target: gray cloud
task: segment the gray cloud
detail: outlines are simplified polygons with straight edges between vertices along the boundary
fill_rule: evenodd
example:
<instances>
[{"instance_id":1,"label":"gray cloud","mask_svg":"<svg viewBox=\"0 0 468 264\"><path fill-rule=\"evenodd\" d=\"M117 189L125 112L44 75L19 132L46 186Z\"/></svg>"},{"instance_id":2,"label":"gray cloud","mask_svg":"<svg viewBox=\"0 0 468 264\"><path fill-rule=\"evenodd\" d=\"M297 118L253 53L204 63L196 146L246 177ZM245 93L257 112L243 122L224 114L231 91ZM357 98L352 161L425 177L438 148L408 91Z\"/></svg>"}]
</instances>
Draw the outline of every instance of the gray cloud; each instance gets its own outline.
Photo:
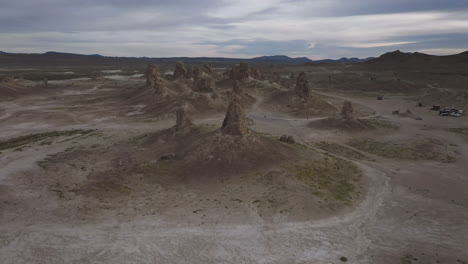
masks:
<instances>
[{"instance_id":1,"label":"gray cloud","mask_svg":"<svg viewBox=\"0 0 468 264\"><path fill-rule=\"evenodd\" d=\"M315 58L336 58L344 56L373 56L397 48L410 51L418 50L441 54L468 49L468 3L464 0L391 0L355 0L351 1L333 0L222 0L178 0L142 0L138 1L116 0L58 0L8 1L0 0L0 50L14 52L42 52L52 50L81 53L99 53L105 55L128 56L229 56L243 57L282 54Z\"/></svg>"}]
</instances>

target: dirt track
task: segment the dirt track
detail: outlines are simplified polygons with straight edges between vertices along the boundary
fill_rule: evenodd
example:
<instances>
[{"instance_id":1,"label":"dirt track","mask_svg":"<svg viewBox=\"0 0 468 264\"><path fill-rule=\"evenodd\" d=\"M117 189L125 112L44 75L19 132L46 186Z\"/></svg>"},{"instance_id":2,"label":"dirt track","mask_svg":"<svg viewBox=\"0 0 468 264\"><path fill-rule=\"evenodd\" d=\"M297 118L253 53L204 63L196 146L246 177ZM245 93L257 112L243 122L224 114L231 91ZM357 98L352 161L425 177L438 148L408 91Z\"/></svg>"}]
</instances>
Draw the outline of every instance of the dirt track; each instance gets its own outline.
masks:
<instances>
[{"instance_id":1,"label":"dirt track","mask_svg":"<svg viewBox=\"0 0 468 264\"><path fill-rule=\"evenodd\" d=\"M467 116L460 119L439 117L426 108L417 109L404 97L395 97L381 102L369 97L353 97L346 94L346 99L372 108L376 115L400 125L400 130L386 137L393 139L419 137L439 138L458 151L456 163L377 158L378 162L353 160L362 170L369 186L364 198L358 205L330 218L304 222L269 223L260 221L254 224L236 225L195 223L182 225L152 217L136 216L129 221L121 222L110 219L97 223L66 222L49 224L45 221L36 222L34 218L34 203L15 211L2 210L0 221L0 255L3 263L341 263L340 257L345 256L349 263L464 263L468 260L468 221L467 201L468 139L464 136L447 131L448 128L468 126ZM9 103L0 102L1 139L56 129L98 129L113 136L113 140L131 132L170 127L174 121L169 119L149 123L137 118L116 116L116 109L103 104L81 106L68 103L78 96L65 89L54 96L63 100L37 96ZM36 163L47 156L81 144L90 145L98 143L103 139L92 137L82 139L78 138L59 144L35 146L19 151L6 150L0 154L0 191L7 186L15 189L15 177L39 169ZM339 133L316 131L307 127L307 123L321 119L298 119L279 113L272 113L260 108L257 102L249 116L255 121L254 130L275 135L290 134L303 144L322 140L342 142L347 137ZM422 121L389 115L395 105L411 108L417 115L423 117ZM196 120L199 123L221 124L222 115ZM85 95L92 97L94 93L105 94L94 83L90 83ZM3 203L11 203L10 196L1 196ZM22 197L30 194L18 192L9 195ZM327 92L327 96L343 96ZM128 113L135 110L130 107ZM22 212L26 208L30 213Z\"/></svg>"}]
</instances>

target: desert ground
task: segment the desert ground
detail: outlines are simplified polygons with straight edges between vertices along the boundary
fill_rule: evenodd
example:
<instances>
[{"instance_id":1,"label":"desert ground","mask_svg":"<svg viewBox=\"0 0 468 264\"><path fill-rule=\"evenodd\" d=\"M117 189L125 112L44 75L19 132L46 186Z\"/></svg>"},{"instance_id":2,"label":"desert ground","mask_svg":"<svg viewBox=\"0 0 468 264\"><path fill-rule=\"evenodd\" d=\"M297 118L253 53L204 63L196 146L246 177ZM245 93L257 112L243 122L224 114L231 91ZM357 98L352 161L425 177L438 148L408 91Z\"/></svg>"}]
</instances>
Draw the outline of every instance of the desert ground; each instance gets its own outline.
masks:
<instances>
[{"instance_id":1,"label":"desert ground","mask_svg":"<svg viewBox=\"0 0 468 264\"><path fill-rule=\"evenodd\" d=\"M20 68L16 67L2 68L0 73L17 77L0 83L0 262L5 263L354 263L468 263L468 117L445 117L430 109L433 104L462 108L468 106L466 74L460 73L402 70L398 72L369 65L204 65L162 64L154 68L142 64L135 68L66 66ZM346 100L352 110L341 110ZM184 68L199 69L191 74Z\"/></svg>"}]
</instances>

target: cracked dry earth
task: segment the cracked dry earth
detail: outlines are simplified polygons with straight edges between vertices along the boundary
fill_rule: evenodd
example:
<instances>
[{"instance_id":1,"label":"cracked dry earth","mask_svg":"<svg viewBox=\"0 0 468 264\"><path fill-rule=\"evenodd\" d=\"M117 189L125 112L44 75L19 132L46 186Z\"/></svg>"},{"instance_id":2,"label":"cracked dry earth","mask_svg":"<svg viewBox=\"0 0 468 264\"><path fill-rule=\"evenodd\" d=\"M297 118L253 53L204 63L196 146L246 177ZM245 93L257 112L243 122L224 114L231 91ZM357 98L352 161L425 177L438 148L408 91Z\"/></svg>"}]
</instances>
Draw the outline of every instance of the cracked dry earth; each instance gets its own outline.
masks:
<instances>
[{"instance_id":1,"label":"cracked dry earth","mask_svg":"<svg viewBox=\"0 0 468 264\"><path fill-rule=\"evenodd\" d=\"M53 95L24 97L10 102L0 102L0 138L2 142L16 137L51 131L76 131L48 137L0 150L0 263L20 263L344 263L439 263L467 263L468 259L468 173L468 136L453 132L449 128L468 127L468 118L441 118L427 109L411 109L424 120L390 116L394 104L413 106L404 97L394 97L379 103L372 98L327 92L327 96L346 99L372 109L376 113L369 118L377 117L397 125L398 129L389 133L368 133L350 134L333 130L327 131L311 129L307 124L321 119L301 119L267 111L257 103L247 113L255 122L251 129L278 137L283 134L293 135L298 143L310 146L323 141L343 146L348 152L325 150L317 150L351 161L360 168L366 189L355 203L335 212L312 212L308 219L292 219L274 215L268 219L258 217L246 201L235 206L232 217L224 211L208 210L212 215L202 215L197 206L184 217L184 213L176 213L173 219L164 215L168 210L144 213L130 200L111 205L98 216L90 217L78 193L61 193L52 186L41 185L34 189L25 188L31 183L42 182L38 177L47 177L42 165L58 155L78 149L89 149L115 146L110 144L146 132L172 127L174 119L150 120L138 117L134 105L121 110L109 102L79 103L83 100L112 93L112 89L100 90L99 82L83 81L84 93L74 93L68 89L57 89ZM407 142L417 138L431 139L452 158L447 162L423 156L419 159L400 159L385 152L370 151L357 145L347 144L355 137L384 142ZM193 193L181 188L159 201L148 202L166 204L177 211L178 199L186 201L209 197L199 193ZM70 164L63 177L75 177L89 173L103 165L97 160L88 160L85 165ZM222 114L193 120L198 124L219 125L222 121ZM61 198L80 207L75 209L61 207ZM235 210L243 210L252 214L244 222ZM58 179L57 186L67 181ZM116 115L123 111L131 114ZM350 156L351 150L359 155ZM48 197L56 190L53 198Z\"/></svg>"}]
</instances>

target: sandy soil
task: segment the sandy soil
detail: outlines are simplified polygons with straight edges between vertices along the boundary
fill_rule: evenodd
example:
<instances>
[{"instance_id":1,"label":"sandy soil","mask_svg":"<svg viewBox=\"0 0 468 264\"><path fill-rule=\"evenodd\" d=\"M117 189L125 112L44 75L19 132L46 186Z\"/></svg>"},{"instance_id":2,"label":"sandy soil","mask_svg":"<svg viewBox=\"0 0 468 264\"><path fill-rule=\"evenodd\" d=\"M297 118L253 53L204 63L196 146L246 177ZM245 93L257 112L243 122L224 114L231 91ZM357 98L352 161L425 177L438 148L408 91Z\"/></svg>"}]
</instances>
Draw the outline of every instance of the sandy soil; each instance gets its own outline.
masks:
<instances>
[{"instance_id":1,"label":"sandy soil","mask_svg":"<svg viewBox=\"0 0 468 264\"><path fill-rule=\"evenodd\" d=\"M86 179L94 171L108 165L96 153L111 159L111 153L120 153L122 159L116 166L126 161L118 143L149 133L169 128L174 124L173 114L156 118L146 116L142 104L122 105L114 96L122 87L135 85L139 80L117 82L109 80L73 80L73 86L62 80L53 92L44 95L36 94L0 103L0 141L36 133L77 129L94 131L88 134L64 134L0 151L0 257L2 263L305 263L342 263L341 257L346 257L348 263L466 263L468 259L468 215L467 204L468 136L449 129L468 127L468 118L441 117L427 108L417 108L412 98L402 95L387 96L382 102L371 95L326 91L319 92L331 101L350 100L361 108L361 118L384 120L396 125L397 129L352 133L338 129L315 129L309 124L328 117L298 118L264 109L262 93L251 92L258 100L249 110L249 118L255 122L250 129L276 138L283 134L291 135L301 144L309 146L319 152L352 161L362 172L364 190L361 197L353 204L335 211L316 208L316 212L306 211L309 217L283 217L275 213L269 218L259 217L251 204L235 201L236 189L222 189L220 194L228 193L229 201L212 202L220 197L182 187L146 189L148 193L160 191L166 196L160 201L127 198L113 204L105 204L106 196L96 203L102 206L99 215L91 214L92 205L78 193L60 191L68 181ZM396 157L364 149L349 143L355 139L395 142L408 142L418 138L431 139L435 147L427 149L411 149L411 151L433 151L441 155L452 155L454 160L444 162L426 157L416 159ZM223 114L195 117L196 124L212 127L221 125ZM64 162L53 167L54 158L66 157L69 153L82 153L81 163ZM394 108L409 109L423 120L392 115ZM337 144L348 151L319 148L322 141ZM150 204L166 204L172 209L155 212L148 209ZM403 144L399 151L408 151L410 144ZM230 210L214 209L214 205L221 207L229 206ZM52 179L57 182L55 187L48 185Z\"/></svg>"}]
</instances>

